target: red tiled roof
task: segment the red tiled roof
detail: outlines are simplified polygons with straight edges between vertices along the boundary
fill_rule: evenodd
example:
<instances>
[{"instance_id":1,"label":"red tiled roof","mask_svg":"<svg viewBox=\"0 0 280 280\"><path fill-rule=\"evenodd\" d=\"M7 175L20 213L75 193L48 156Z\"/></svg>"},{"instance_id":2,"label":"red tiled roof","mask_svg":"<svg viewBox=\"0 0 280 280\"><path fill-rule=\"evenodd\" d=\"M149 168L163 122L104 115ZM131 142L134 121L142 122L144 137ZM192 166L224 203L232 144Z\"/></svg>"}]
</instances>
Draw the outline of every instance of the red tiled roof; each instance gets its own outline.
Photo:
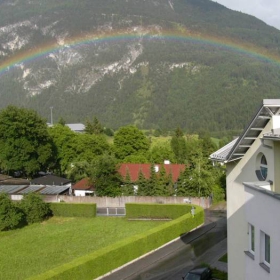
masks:
<instances>
[{"instance_id":1,"label":"red tiled roof","mask_svg":"<svg viewBox=\"0 0 280 280\"><path fill-rule=\"evenodd\" d=\"M90 184L89 179L87 178L85 178L79 181L74 185L72 187L73 190L95 190L94 186Z\"/></svg>"},{"instance_id":2,"label":"red tiled roof","mask_svg":"<svg viewBox=\"0 0 280 280\"><path fill-rule=\"evenodd\" d=\"M125 163L120 165L119 172L124 179L126 178L127 173L129 173L131 181L134 182L138 180L140 169L147 180L150 176L150 172L151 164L139 164L129 163ZM160 173L160 169L164 166L167 175L172 174L173 183L177 181L180 174L180 172L185 170L185 165L183 164L155 164L155 168L158 167Z\"/></svg>"}]
</instances>

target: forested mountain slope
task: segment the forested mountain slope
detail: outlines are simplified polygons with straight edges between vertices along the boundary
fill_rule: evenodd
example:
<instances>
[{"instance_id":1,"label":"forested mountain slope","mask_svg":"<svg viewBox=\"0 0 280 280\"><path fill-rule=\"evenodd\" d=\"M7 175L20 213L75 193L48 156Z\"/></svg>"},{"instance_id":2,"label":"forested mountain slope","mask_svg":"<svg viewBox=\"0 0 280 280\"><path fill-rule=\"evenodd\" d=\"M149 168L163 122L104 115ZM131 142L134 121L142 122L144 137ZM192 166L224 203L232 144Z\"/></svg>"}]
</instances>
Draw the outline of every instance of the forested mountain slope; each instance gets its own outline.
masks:
<instances>
[{"instance_id":1,"label":"forested mountain slope","mask_svg":"<svg viewBox=\"0 0 280 280\"><path fill-rule=\"evenodd\" d=\"M214 2L207 0L86 0L47 0L0 0L0 108L12 104L33 108L50 121L50 107L53 107L54 122L61 116L68 122L84 121L86 117L97 116L104 125L114 128L128 124L135 124L140 128L173 129L179 126L190 132L202 130L215 131L241 129L263 98L279 98L280 80L279 56L280 40L280 31L251 16L230 10Z\"/></svg>"}]
</instances>

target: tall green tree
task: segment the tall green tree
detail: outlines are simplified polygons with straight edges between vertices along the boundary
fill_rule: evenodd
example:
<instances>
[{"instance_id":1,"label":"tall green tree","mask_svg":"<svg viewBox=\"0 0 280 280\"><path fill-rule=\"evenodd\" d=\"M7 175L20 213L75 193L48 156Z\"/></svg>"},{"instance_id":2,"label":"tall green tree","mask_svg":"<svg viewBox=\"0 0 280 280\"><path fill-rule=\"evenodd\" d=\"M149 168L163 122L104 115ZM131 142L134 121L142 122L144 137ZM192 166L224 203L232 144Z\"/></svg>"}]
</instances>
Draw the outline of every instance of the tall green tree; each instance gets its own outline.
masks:
<instances>
[{"instance_id":1,"label":"tall green tree","mask_svg":"<svg viewBox=\"0 0 280 280\"><path fill-rule=\"evenodd\" d=\"M159 188L158 182L158 179L155 165L153 164L151 164L150 171L150 176L148 180L147 181L147 195L150 196L154 196L161 195L159 194L163 191Z\"/></svg>"},{"instance_id":2,"label":"tall green tree","mask_svg":"<svg viewBox=\"0 0 280 280\"><path fill-rule=\"evenodd\" d=\"M138 188L137 195L140 196L149 196L148 191L147 186L148 188L147 180L144 175L142 170L140 170L138 176L137 184Z\"/></svg>"},{"instance_id":3,"label":"tall green tree","mask_svg":"<svg viewBox=\"0 0 280 280\"><path fill-rule=\"evenodd\" d=\"M96 189L97 196L105 196L114 197L122 195L121 190L122 180L121 176L118 171L117 161L114 156L110 155L107 152L106 154L98 156L94 159L92 163L92 167L90 177L91 182L93 183Z\"/></svg>"},{"instance_id":4,"label":"tall green tree","mask_svg":"<svg viewBox=\"0 0 280 280\"><path fill-rule=\"evenodd\" d=\"M114 145L116 157L121 160L131 155L145 155L147 152L149 148L149 141L142 131L137 128L133 126L124 126L126 127L122 127L115 133L114 140Z\"/></svg>"},{"instance_id":5,"label":"tall green tree","mask_svg":"<svg viewBox=\"0 0 280 280\"><path fill-rule=\"evenodd\" d=\"M178 163L185 163L187 159L187 152L186 141L184 137L184 135L181 129L179 128L178 127L175 131L175 135L172 137L171 142L171 147L175 156L177 164Z\"/></svg>"},{"instance_id":6,"label":"tall green tree","mask_svg":"<svg viewBox=\"0 0 280 280\"><path fill-rule=\"evenodd\" d=\"M132 181L131 180L130 174L128 169L126 170L126 174L122 187L122 195L127 196L133 196L135 194L134 191L134 185Z\"/></svg>"},{"instance_id":7,"label":"tall green tree","mask_svg":"<svg viewBox=\"0 0 280 280\"><path fill-rule=\"evenodd\" d=\"M159 171L159 176L157 182L156 195L161 196L166 196L170 195L169 189L169 185L170 181L169 180L169 176L167 176L165 168L162 164Z\"/></svg>"},{"instance_id":8,"label":"tall green tree","mask_svg":"<svg viewBox=\"0 0 280 280\"><path fill-rule=\"evenodd\" d=\"M86 121L85 128L85 132L89 134L99 134L103 133L104 130L100 122L97 118L98 117L94 117L92 121L88 119Z\"/></svg>"},{"instance_id":9,"label":"tall green tree","mask_svg":"<svg viewBox=\"0 0 280 280\"><path fill-rule=\"evenodd\" d=\"M66 173L69 168L70 164L75 160L76 156L76 141L77 133L73 132L69 127L59 124L54 125L54 126L49 128L49 133L51 137L54 144L55 162L54 160L53 165L52 167L55 172L61 175Z\"/></svg>"},{"instance_id":10,"label":"tall green tree","mask_svg":"<svg viewBox=\"0 0 280 280\"><path fill-rule=\"evenodd\" d=\"M19 108L15 106L9 106L0 112L0 167L8 173L20 170L28 176L32 176L39 171L48 169L53 158L52 142L48 133L46 121L38 115L35 111L23 108Z\"/></svg>"}]
</instances>

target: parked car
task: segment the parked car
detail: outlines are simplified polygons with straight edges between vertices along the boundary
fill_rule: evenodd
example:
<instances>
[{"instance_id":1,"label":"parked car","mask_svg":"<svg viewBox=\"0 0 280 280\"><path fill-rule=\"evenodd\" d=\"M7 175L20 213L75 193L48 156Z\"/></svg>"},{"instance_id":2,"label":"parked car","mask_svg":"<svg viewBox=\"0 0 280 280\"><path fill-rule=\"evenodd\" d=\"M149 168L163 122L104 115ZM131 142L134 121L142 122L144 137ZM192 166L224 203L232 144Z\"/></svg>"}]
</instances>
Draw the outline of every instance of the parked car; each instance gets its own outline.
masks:
<instances>
[{"instance_id":1,"label":"parked car","mask_svg":"<svg viewBox=\"0 0 280 280\"><path fill-rule=\"evenodd\" d=\"M207 267L199 267L191 270L183 277L181 278L184 280L211 280L211 270Z\"/></svg>"}]
</instances>

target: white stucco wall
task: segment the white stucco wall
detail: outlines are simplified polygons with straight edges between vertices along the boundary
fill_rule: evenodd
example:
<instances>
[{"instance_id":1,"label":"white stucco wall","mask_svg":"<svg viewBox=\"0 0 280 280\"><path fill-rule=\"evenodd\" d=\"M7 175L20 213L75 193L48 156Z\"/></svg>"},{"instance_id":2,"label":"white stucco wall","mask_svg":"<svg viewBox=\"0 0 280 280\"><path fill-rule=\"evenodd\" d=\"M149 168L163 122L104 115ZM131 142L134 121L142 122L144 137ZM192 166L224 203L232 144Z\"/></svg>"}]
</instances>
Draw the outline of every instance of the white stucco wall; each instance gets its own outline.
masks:
<instances>
[{"instance_id":1,"label":"white stucco wall","mask_svg":"<svg viewBox=\"0 0 280 280\"><path fill-rule=\"evenodd\" d=\"M74 190L75 197L76 196L86 196L86 194L91 194L94 192L92 191L78 190Z\"/></svg>"},{"instance_id":2,"label":"white stucco wall","mask_svg":"<svg viewBox=\"0 0 280 280\"><path fill-rule=\"evenodd\" d=\"M229 271L228 280L247 280L252 278L246 278L246 260L244 252L248 246L247 234L248 224L245 213L245 207L246 197L244 189L243 182L251 182L258 181L256 174L257 163L256 163L259 153L262 153L266 156L268 164L268 173L267 180L271 180L274 181L274 167L273 169L274 163L273 149L263 146L259 137L253 144L241 160L227 163L227 219L228 241L228 273ZM271 123L268 124L260 135L261 138L264 132L271 132Z\"/></svg>"},{"instance_id":3,"label":"white stucco wall","mask_svg":"<svg viewBox=\"0 0 280 280\"><path fill-rule=\"evenodd\" d=\"M246 198L245 213L246 221L255 227L255 260L245 255L246 269L246 279L259 280L264 280L268 279L275 280L280 279L280 267L279 263L280 257L280 222L277 216L280 211L280 200L245 186ZM270 253L271 251L270 274L259 265L263 260L263 254L261 250L261 231L264 232L270 236ZM249 237L247 233L247 251L249 244Z\"/></svg>"}]
</instances>

